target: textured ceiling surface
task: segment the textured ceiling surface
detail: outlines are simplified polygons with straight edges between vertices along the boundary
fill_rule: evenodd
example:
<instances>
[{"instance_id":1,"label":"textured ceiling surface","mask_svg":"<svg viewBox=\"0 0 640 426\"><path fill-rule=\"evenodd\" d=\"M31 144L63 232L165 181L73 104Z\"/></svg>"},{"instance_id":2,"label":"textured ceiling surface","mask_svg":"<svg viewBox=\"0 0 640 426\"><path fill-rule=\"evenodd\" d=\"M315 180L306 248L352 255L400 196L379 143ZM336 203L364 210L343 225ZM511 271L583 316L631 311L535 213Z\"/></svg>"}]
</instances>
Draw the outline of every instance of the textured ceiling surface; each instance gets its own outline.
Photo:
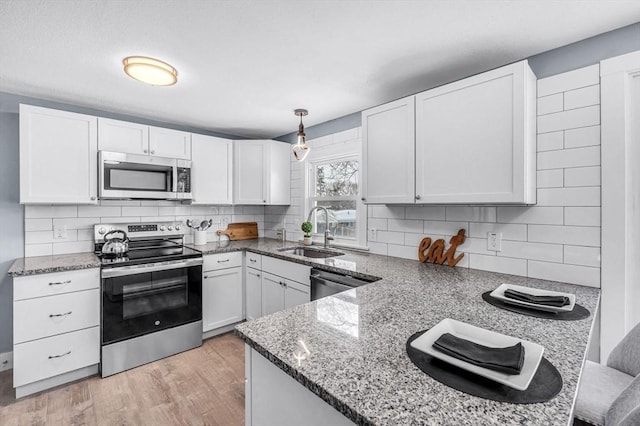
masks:
<instances>
[{"instance_id":1,"label":"textured ceiling surface","mask_svg":"<svg viewBox=\"0 0 640 426\"><path fill-rule=\"evenodd\" d=\"M0 91L52 100L247 137L276 137L296 130L298 118L292 113L295 108L308 108L307 126L320 123L561 46L640 21L640 0L426 0L422 1L290 0L134 0L0 0ZM153 56L170 63L178 69L179 83L171 87L153 87L132 80L122 72L122 58L132 55Z\"/></svg>"}]
</instances>

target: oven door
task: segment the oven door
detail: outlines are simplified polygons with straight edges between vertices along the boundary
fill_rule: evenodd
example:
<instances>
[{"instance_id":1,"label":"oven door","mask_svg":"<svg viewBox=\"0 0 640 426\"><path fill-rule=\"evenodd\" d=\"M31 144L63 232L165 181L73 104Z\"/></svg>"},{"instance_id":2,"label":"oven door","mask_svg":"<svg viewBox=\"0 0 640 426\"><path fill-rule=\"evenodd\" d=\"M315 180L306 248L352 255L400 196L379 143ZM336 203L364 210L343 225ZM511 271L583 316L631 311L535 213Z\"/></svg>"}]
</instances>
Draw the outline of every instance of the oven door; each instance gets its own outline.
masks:
<instances>
[{"instance_id":1,"label":"oven door","mask_svg":"<svg viewBox=\"0 0 640 426\"><path fill-rule=\"evenodd\" d=\"M176 199L175 189L177 184L177 164L175 159L148 156L131 154L99 151L99 198L106 198L121 199L126 198L159 199Z\"/></svg>"},{"instance_id":2,"label":"oven door","mask_svg":"<svg viewBox=\"0 0 640 426\"><path fill-rule=\"evenodd\" d=\"M157 263L108 268L102 270L102 344L105 345L192 322L202 320L202 258L187 259Z\"/></svg>"}]
</instances>

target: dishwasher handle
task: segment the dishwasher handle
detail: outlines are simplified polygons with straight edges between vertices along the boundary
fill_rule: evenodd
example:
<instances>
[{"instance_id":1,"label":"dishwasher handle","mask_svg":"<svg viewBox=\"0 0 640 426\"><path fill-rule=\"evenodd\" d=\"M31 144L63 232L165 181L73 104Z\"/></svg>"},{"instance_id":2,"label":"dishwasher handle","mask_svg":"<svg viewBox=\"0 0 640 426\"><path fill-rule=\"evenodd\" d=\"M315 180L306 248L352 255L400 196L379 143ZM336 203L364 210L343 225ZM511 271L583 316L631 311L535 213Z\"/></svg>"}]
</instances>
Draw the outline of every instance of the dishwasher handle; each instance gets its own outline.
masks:
<instances>
[{"instance_id":1,"label":"dishwasher handle","mask_svg":"<svg viewBox=\"0 0 640 426\"><path fill-rule=\"evenodd\" d=\"M319 275L311 275L312 282L312 286L316 287L314 284L318 283L330 288L336 289L340 291L344 291L354 288L351 286L345 285L341 283L323 278Z\"/></svg>"}]
</instances>

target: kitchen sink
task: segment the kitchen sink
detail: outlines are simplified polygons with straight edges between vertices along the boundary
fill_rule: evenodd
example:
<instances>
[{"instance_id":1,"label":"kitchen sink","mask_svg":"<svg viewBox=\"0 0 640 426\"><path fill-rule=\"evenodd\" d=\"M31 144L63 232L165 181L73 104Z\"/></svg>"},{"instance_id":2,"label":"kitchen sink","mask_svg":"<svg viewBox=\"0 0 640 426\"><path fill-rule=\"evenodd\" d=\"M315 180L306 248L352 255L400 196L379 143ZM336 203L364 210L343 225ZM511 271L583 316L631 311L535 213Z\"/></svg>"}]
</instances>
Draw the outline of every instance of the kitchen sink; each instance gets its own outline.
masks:
<instances>
[{"instance_id":1,"label":"kitchen sink","mask_svg":"<svg viewBox=\"0 0 640 426\"><path fill-rule=\"evenodd\" d=\"M295 247L288 247L279 249L278 251L306 257L311 258L326 258L344 255L344 253L336 251L320 248L311 247L303 246L297 246Z\"/></svg>"}]
</instances>

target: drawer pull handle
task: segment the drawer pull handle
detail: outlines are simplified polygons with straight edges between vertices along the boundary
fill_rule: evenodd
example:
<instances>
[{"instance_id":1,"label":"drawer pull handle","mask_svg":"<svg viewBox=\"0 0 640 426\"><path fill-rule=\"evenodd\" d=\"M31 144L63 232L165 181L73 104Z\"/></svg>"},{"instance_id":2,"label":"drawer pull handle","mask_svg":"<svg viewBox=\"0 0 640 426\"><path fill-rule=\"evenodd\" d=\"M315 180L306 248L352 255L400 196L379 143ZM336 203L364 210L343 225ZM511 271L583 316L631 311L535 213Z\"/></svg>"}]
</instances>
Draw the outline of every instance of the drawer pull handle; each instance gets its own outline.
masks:
<instances>
[{"instance_id":1,"label":"drawer pull handle","mask_svg":"<svg viewBox=\"0 0 640 426\"><path fill-rule=\"evenodd\" d=\"M71 354L71 350L70 350L66 352L66 353L58 355L50 355L49 354L48 359L60 358Z\"/></svg>"},{"instance_id":2,"label":"drawer pull handle","mask_svg":"<svg viewBox=\"0 0 640 426\"><path fill-rule=\"evenodd\" d=\"M250 259L250 261L254 263L258 261L255 259Z\"/></svg>"},{"instance_id":3,"label":"drawer pull handle","mask_svg":"<svg viewBox=\"0 0 640 426\"><path fill-rule=\"evenodd\" d=\"M61 317L66 316L72 314L72 311L68 311L68 312L60 314L50 314L49 316L50 318L57 317Z\"/></svg>"},{"instance_id":4,"label":"drawer pull handle","mask_svg":"<svg viewBox=\"0 0 640 426\"><path fill-rule=\"evenodd\" d=\"M67 281L55 282L49 282L50 287L51 286L56 285L62 285L71 283L71 280L65 280Z\"/></svg>"},{"instance_id":5,"label":"drawer pull handle","mask_svg":"<svg viewBox=\"0 0 640 426\"><path fill-rule=\"evenodd\" d=\"M216 262L220 263L224 263L229 262L229 259L224 259L226 260L219 260Z\"/></svg>"}]
</instances>

